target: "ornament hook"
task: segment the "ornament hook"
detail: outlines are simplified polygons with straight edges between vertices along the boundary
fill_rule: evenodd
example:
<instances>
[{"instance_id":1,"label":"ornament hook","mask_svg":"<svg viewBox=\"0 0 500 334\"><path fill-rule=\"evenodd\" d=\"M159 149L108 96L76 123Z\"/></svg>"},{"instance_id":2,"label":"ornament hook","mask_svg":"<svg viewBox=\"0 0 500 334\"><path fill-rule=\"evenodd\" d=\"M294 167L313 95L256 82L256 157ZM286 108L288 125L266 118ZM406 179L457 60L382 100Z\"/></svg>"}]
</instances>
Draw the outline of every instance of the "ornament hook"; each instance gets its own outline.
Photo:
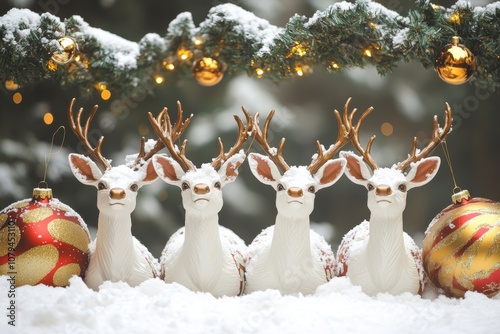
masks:
<instances>
[{"instance_id":1,"label":"ornament hook","mask_svg":"<svg viewBox=\"0 0 500 334\"><path fill-rule=\"evenodd\" d=\"M453 193L451 197L454 204L459 204L464 200L469 200L471 197L468 191L469 190L463 190L457 185L453 169L449 152L447 145L446 139L443 139L441 142L446 160L449 167L454 185L454 187L452 191Z\"/></svg>"},{"instance_id":2,"label":"ornament hook","mask_svg":"<svg viewBox=\"0 0 500 334\"><path fill-rule=\"evenodd\" d=\"M56 154L60 152L62 149L65 141L66 131L64 126L60 126L54 133L52 137L51 143L48 155L45 157L44 168L44 173L43 180L39 182L38 187L40 188L42 184L43 186L44 184L46 188L48 188L48 184L46 181L48 166L51 156ZM61 143L58 150L56 152L52 152L55 140L55 137L57 134L62 128L62 132L63 131Z\"/></svg>"}]
</instances>

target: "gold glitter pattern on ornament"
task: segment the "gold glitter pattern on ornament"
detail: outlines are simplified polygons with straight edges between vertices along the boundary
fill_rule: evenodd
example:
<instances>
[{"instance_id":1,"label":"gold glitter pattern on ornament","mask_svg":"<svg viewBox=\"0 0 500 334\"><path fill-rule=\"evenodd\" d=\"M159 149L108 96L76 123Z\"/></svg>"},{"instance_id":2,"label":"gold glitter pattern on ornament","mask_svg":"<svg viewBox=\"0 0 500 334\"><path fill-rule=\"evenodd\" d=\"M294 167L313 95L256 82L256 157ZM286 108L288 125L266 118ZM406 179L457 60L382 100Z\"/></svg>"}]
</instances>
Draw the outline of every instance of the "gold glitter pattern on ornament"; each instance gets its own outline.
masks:
<instances>
[{"instance_id":1,"label":"gold glitter pattern on ornament","mask_svg":"<svg viewBox=\"0 0 500 334\"><path fill-rule=\"evenodd\" d=\"M20 209L25 207L29 205L30 201L31 200L23 200L25 201L21 201L12 205L13 209L14 208Z\"/></svg>"},{"instance_id":2,"label":"gold glitter pattern on ornament","mask_svg":"<svg viewBox=\"0 0 500 334\"><path fill-rule=\"evenodd\" d=\"M34 285L40 282L55 266L58 260L59 253L57 248L53 245L43 245L31 249L16 257L16 269L17 273L16 278L16 286L27 285Z\"/></svg>"},{"instance_id":3,"label":"gold glitter pattern on ornament","mask_svg":"<svg viewBox=\"0 0 500 334\"><path fill-rule=\"evenodd\" d=\"M0 228L4 226L3 225L7 222L8 215L4 213L0 214Z\"/></svg>"},{"instance_id":4,"label":"gold glitter pattern on ornament","mask_svg":"<svg viewBox=\"0 0 500 334\"><path fill-rule=\"evenodd\" d=\"M497 231L494 237L493 241L491 245L488 249L487 252L487 256L491 256L494 254L500 254L500 233L499 228L500 230L500 225L495 228L496 232Z\"/></svg>"},{"instance_id":5,"label":"gold glitter pattern on ornament","mask_svg":"<svg viewBox=\"0 0 500 334\"><path fill-rule=\"evenodd\" d=\"M51 208L45 207L41 207L32 210L23 214L22 217L24 223L35 223L43 220L51 216L52 216L53 212Z\"/></svg>"},{"instance_id":6,"label":"gold glitter pattern on ornament","mask_svg":"<svg viewBox=\"0 0 500 334\"><path fill-rule=\"evenodd\" d=\"M55 286L67 286L69 283L69 279L74 275L75 275L79 276L81 272L80 267L78 264L72 263L73 264L68 264L59 268L55 273L53 277L53 282Z\"/></svg>"},{"instance_id":7,"label":"gold glitter pattern on ornament","mask_svg":"<svg viewBox=\"0 0 500 334\"><path fill-rule=\"evenodd\" d=\"M48 224L48 230L51 235L56 239L69 244L77 248L83 252L88 254L89 250L88 246L90 242L89 237L85 230L80 226L70 221L63 219L56 219Z\"/></svg>"},{"instance_id":8,"label":"gold glitter pattern on ornament","mask_svg":"<svg viewBox=\"0 0 500 334\"><path fill-rule=\"evenodd\" d=\"M18 227L14 225L15 226L7 226L4 228L0 230L0 257L7 255L9 251L9 247L11 247L15 248L18 244L21 238L21 236L20 231Z\"/></svg>"}]
</instances>

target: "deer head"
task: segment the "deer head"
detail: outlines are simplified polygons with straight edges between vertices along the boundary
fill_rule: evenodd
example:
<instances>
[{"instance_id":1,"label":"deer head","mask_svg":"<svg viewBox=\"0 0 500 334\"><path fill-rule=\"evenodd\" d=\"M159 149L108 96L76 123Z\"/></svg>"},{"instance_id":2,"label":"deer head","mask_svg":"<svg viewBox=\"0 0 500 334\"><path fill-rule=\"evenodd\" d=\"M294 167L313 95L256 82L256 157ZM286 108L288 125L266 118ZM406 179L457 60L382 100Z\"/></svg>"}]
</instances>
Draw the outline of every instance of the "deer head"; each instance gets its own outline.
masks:
<instances>
[{"instance_id":1,"label":"deer head","mask_svg":"<svg viewBox=\"0 0 500 334\"><path fill-rule=\"evenodd\" d=\"M348 120L348 109L349 99L345 106L342 118L337 110L333 111L338 124L338 134L336 142L326 150L317 140L317 152L309 166L288 166L282 155L285 138L281 139L277 148L271 148L267 139L268 129L274 113L273 109L265 121L263 130L260 129L258 119L259 115L255 114L254 125L254 134L255 140L266 152L267 156L255 153L249 154L249 162L251 171L260 182L270 185L277 191L276 206L279 214L284 216L297 217L309 216L313 210L315 195L318 190L332 185L340 178L344 171L346 163L345 158L331 159L351 138L351 130Z\"/></svg>"},{"instance_id":2,"label":"deer head","mask_svg":"<svg viewBox=\"0 0 500 334\"><path fill-rule=\"evenodd\" d=\"M97 105L93 107L84 126L82 128L81 119L84 108L80 108L75 119L73 113L73 106L76 99L72 99L69 107L68 114L71 128L91 155L93 160L83 155L77 154L69 154L69 161L72 172L81 183L94 186L98 189L97 206L100 212L112 214L113 212L130 213L135 209L137 192L143 185L151 183L157 179L157 175L153 167L151 157L165 146L158 140L146 153L146 143L143 137L141 141L141 148L139 154L133 159L126 164L113 167L110 161L102 156L101 151L101 147L104 137L100 138L94 149L88 140L88 131L92 120L98 109ZM179 117L182 118L182 111L179 106ZM189 123L189 118L186 123Z\"/></svg>"},{"instance_id":3,"label":"deer head","mask_svg":"<svg viewBox=\"0 0 500 334\"><path fill-rule=\"evenodd\" d=\"M149 114L150 121L155 131L170 152L171 157L164 155L157 155L153 156L154 167L159 176L167 183L178 186L182 191L182 199L185 210L205 214L218 213L223 206L222 189L225 185L235 180L238 174L238 169L246 157L241 148L250 135L252 127L252 120L245 108L242 108L247 121L246 127L238 116L234 116L239 128L239 132L237 140L233 147L225 154L222 141L219 137L219 155L210 163L203 164L198 169L186 156L187 139L182 143L180 150L174 143L176 139L167 113L163 117L167 126L163 128L159 121Z\"/></svg>"},{"instance_id":4,"label":"deer head","mask_svg":"<svg viewBox=\"0 0 500 334\"><path fill-rule=\"evenodd\" d=\"M446 102L445 119L444 129L439 127L437 116L434 116L434 126L432 138L424 149L417 150L417 138L413 139L412 149L407 159L395 165L391 168L379 168L369 153L376 135L371 137L365 151L359 141L359 129L362 122L372 110L372 108L365 111L356 125L353 129L354 133L352 143L361 156L358 156L351 152L343 152L339 153L347 160L346 174L352 182L365 186L368 191L368 207L372 213L376 212L395 213L400 214L405 208L406 203L407 191L415 187L423 186L432 180L438 171L440 164L440 157L426 157L445 137L451 130L452 119L450 106ZM349 121L352 122L352 116Z\"/></svg>"}]
</instances>

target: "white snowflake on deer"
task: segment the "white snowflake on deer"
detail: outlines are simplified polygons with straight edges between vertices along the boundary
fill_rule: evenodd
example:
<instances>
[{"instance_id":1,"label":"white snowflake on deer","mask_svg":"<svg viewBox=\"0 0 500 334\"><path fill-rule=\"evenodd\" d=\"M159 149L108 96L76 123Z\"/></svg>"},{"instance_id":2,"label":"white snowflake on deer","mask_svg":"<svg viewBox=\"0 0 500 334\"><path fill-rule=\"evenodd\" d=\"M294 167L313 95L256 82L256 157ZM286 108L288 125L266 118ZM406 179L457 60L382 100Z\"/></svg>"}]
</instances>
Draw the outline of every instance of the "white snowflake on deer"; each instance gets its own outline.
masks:
<instances>
[{"instance_id":1,"label":"white snowflake on deer","mask_svg":"<svg viewBox=\"0 0 500 334\"><path fill-rule=\"evenodd\" d=\"M97 190L97 206L99 210L97 236L91 246L91 252L89 266L85 274L84 281L89 287L95 290L105 281L117 282L122 281L127 283L131 286L136 286L147 279L159 276L159 266L158 262L147 249L132 235L131 228L132 224L131 215L136 206L136 198L139 188L156 180L157 176L151 160L152 156L164 147L163 143L158 140L148 148L145 141L142 137L141 150L135 158L130 156L127 163L116 166L111 166L111 161L103 157L101 153L101 147L104 137L100 138L94 149L88 140L88 131L92 120L98 109L97 105L93 107L83 127L81 123L83 108L79 109L75 120L73 113L75 98L70 103L68 114L71 128L88 151L92 158L79 154L69 154L69 164L74 175L82 184L95 186Z\"/></svg>"},{"instance_id":2,"label":"white snowflake on deer","mask_svg":"<svg viewBox=\"0 0 500 334\"><path fill-rule=\"evenodd\" d=\"M361 156L344 151L339 154L347 160L346 176L353 182L366 187L368 194L367 204L371 214L369 221L365 221L355 227L344 236L337 252L337 276L348 276L352 283L360 286L365 293L369 295L385 292L396 295L406 292L415 294L423 292L424 282L424 274L420 250L411 237L403 231L403 215L409 190L426 184L432 180L438 171L440 164L440 157L427 157L451 130L452 119L450 106L446 104L444 129L439 127L437 116L434 117L433 137L423 150L417 150L417 139L414 138L411 153L406 160L396 164L391 168L380 168L371 156L370 152L375 136L371 137L365 151L359 141L359 129L363 121L374 108L369 108L363 113L353 131L352 143ZM350 120L352 122L353 113Z\"/></svg>"},{"instance_id":3,"label":"white snowflake on deer","mask_svg":"<svg viewBox=\"0 0 500 334\"><path fill-rule=\"evenodd\" d=\"M219 137L219 155L210 163L206 163L197 168L185 155L187 140L184 141L179 150L175 143L174 136L176 131L172 127L167 113L160 114L155 121L150 113L150 120L158 136L162 139L171 155L155 155L153 159L156 172L165 182L179 187L182 192L182 201L185 211L185 225L171 236L165 247L160 260L162 276L167 283L177 282L194 291L210 292L214 297L241 295L244 289L245 279L246 246L243 240L229 229L219 225L218 213L223 208L223 197L222 190L225 185L234 181L238 174L238 169L246 157L241 148L251 134L252 120L246 110L242 108L248 123L246 128L239 117L234 116L239 128L238 142L225 154L222 142ZM165 131L161 124L167 124Z\"/></svg>"},{"instance_id":4,"label":"white snowflake on deer","mask_svg":"<svg viewBox=\"0 0 500 334\"><path fill-rule=\"evenodd\" d=\"M254 121L254 137L268 155L250 153L248 159L251 171L260 182L272 186L276 191L276 203L277 213L275 224L263 230L250 245L247 266L247 280L246 293L261 290L276 289L285 294L293 294L297 293L312 294L318 286L329 281L335 275L335 258L330 246L323 237L310 229L310 215L314 208L314 201L317 191L334 184L343 174L346 164L345 158L331 159L350 139L351 131L348 122L348 102L344 108L343 121L337 110L333 111L338 123L338 138L327 150L317 141L318 152L309 166L289 166L282 157L284 138L280 142L277 149L269 146L267 138L269 125L274 114L274 110L269 114L262 131L258 126L258 113Z\"/></svg>"}]
</instances>

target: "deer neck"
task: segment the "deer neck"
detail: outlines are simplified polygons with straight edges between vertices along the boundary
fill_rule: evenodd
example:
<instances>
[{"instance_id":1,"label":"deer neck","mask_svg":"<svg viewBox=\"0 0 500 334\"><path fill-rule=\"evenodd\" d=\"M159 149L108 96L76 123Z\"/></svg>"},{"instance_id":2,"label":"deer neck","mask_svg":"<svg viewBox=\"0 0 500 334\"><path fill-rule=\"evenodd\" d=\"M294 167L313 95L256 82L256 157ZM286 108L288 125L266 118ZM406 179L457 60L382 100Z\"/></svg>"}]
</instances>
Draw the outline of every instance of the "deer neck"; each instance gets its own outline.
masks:
<instances>
[{"instance_id":1,"label":"deer neck","mask_svg":"<svg viewBox=\"0 0 500 334\"><path fill-rule=\"evenodd\" d=\"M275 225L274 230L272 243L270 251L270 257L275 261L277 266L284 266L287 268L307 260L311 258L310 234L309 233L310 228L309 217L285 217L279 214L278 214Z\"/></svg>"},{"instance_id":2,"label":"deer neck","mask_svg":"<svg viewBox=\"0 0 500 334\"><path fill-rule=\"evenodd\" d=\"M101 213L99 215L96 245L94 256L98 262L102 272L105 277L114 277L126 272L131 268L135 260L135 255L133 243L133 237L131 231L131 218L129 213L122 213L118 212L111 214Z\"/></svg>"},{"instance_id":3,"label":"deer neck","mask_svg":"<svg viewBox=\"0 0 500 334\"><path fill-rule=\"evenodd\" d=\"M387 212L375 213L372 212L369 225L369 239L366 252L367 262L366 264L372 273L373 279L380 279L381 283L385 281L390 281L387 276L396 275L401 272L401 269L409 265L405 249L403 229L403 222L402 213L392 214L387 214Z\"/></svg>"},{"instance_id":4,"label":"deer neck","mask_svg":"<svg viewBox=\"0 0 500 334\"><path fill-rule=\"evenodd\" d=\"M211 271L222 266L223 251L221 243L218 220L218 214L206 215L202 213L186 211L185 224L185 238L181 256L184 258L186 265L192 268L192 272L197 271Z\"/></svg>"}]
</instances>

